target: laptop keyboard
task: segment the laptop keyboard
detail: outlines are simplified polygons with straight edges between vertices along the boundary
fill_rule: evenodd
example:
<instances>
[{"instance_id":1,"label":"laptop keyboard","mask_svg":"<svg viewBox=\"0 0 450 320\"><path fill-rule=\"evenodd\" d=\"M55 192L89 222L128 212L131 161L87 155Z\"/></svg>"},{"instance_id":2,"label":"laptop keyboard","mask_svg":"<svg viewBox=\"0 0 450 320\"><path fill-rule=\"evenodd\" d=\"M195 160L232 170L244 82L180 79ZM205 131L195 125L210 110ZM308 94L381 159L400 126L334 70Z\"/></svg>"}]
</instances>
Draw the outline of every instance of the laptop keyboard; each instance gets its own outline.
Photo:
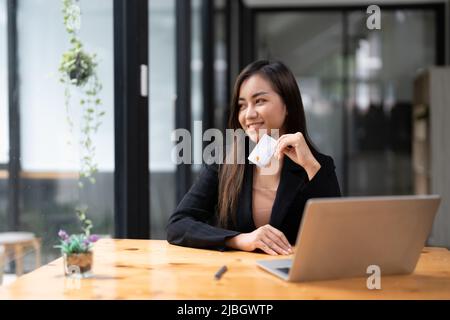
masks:
<instances>
[{"instance_id":1,"label":"laptop keyboard","mask_svg":"<svg viewBox=\"0 0 450 320\"><path fill-rule=\"evenodd\" d=\"M276 268L277 270L283 272L281 273L289 274L290 268L284 267L282 268Z\"/></svg>"}]
</instances>

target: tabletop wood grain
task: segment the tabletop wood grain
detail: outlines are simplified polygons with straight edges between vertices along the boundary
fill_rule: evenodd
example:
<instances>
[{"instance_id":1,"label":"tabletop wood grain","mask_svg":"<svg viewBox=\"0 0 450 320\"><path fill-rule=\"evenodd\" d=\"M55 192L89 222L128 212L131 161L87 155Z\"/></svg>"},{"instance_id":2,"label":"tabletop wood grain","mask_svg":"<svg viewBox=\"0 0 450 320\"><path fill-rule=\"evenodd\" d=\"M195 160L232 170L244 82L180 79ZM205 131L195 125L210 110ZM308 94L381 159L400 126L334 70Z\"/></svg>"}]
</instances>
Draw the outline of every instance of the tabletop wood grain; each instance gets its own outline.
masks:
<instances>
[{"instance_id":1,"label":"tabletop wood grain","mask_svg":"<svg viewBox=\"0 0 450 320\"><path fill-rule=\"evenodd\" d=\"M261 259L279 259L262 254L235 251L221 252L173 246L164 241L156 240L125 240L103 239L95 244L93 278L78 280L70 279L63 276L63 262L61 258L23 276L8 286L0 287L0 299L450 299L450 252L443 248L424 248L414 274L409 275L395 276L383 276L381 282L382 290L369 290L366 286L367 278L359 278L301 283L288 283L258 268L255 261ZM228 270L219 281L213 277L223 264Z\"/></svg>"}]
</instances>

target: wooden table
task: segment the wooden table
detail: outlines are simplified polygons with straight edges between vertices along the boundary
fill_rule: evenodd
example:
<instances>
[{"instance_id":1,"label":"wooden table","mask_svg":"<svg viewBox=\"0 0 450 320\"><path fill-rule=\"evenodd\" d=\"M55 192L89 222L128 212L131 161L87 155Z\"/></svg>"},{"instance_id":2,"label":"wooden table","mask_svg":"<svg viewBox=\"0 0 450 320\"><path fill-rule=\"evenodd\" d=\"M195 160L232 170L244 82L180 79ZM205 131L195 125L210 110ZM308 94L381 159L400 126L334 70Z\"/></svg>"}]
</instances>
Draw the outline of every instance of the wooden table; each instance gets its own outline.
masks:
<instances>
[{"instance_id":1,"label":"wooden table","mask_svg":"<svg viewBox=\"0 0 450 320\"><path fill-rule=\"evenodd\" d=\"M382 290L367 290L365 277L341 280L301 283L288 283L273 276L256 266L255 261L262 258L275 259L279 258L256 253L236 252L220 252L172 246L165 241L151 240L121 240L103 239L95 244L94 269L94 277L89 279L75 280L63 277L62 259L58 259L20 278L9 286L0 288L0 299L232 299L450 299L450 252L442 248L425 248L422 254L414 274L399 276L384 276L381 280ZM228 265L228 270L220 280L214 280L214 274L223 265Z\"/></svg>"}]
</instances>

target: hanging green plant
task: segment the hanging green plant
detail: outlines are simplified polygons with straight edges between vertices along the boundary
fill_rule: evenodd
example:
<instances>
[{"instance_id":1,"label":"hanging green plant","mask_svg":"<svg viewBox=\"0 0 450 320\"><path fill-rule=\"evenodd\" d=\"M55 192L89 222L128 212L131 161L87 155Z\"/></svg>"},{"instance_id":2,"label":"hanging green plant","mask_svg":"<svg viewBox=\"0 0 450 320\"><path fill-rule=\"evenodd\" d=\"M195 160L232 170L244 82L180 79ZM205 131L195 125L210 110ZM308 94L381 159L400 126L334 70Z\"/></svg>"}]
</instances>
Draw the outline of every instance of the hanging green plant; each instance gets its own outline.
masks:
<instances>
[{"instance_id":1,"label":"hanging green plant","mask_svg":"<svg viewBox=\"0 0 450 320\"><path fill-rule=\"evenodd\" d=\"M64 72L66 76L72 85L79 86L85 85L93 74L96 64L94 60L94 56L92 57L87 54L81 50L81 47L79 48L76 47L63 54L60 67L60 72Z\"/></svg>"},{"instance_id":2,"label":"hanging green plant","mask_svg":"<svg viewBox=\"0 0 450 320\"><path fill-rule=\"evenodd\" d=\"M72 91L76 90L80 97L79 105L83 110L80 125L81 138L79 142L80 150L80 155L79 188L84 187L83 181L87 179L91 184L95 183L95 179L94 175L98 171L98 167L95 161L95 147L93 144L92 135L96 133L102 122L101 120L105 113L101 108L102 102L99 96L102 87L97 74L97 68L98 64L96 54L90 54L85 51L78 34L81 26L81 12L79 0L63 0L63 7L62 11L64 19L64 25L70 39L71 46L67 51L63 53L59 67L60 81L65 87L65 107L67 115L67 122L72 133L74 124L70 111L72 96Z\"/></svg>"}]
</instances>

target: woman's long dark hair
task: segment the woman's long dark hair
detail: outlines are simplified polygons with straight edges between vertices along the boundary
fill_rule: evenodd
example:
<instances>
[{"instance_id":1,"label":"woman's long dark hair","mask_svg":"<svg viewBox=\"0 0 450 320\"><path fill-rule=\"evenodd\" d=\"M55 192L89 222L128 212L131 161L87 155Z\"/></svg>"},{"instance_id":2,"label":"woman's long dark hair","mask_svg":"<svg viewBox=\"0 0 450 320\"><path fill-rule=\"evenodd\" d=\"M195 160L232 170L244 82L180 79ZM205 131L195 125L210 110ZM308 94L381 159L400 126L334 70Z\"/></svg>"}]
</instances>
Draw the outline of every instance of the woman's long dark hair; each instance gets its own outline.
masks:
<instances>
[{"instance_id":1,"label":"woman's long dark hair","mask_svg":"<svg viewBox=\"0 0 450 320\"><path fill-rule=\"evenodd\" d=\"M239 75L236 80L233 91L227 128L236 130L242 128L238 120L239 108L238 102L241 86L244 81L255 75L260 75L270 83L272 88L281 98L287 109L287 113L284 125L285 133L292 133L301 132L305 138L306 142L313 153L317 152L312 144L307 132L304 109L299 89L295 78L291 71L282 63L277 61L272 62L265 60L258 60L247 66ZM219 224L224 227L228 226L230 219L236 223L236 208L244 177L245 164L239 164L236 160L237 149L246 146L238 146L238 141L235 137L231 149L232 164L224 162L219 171L219 197L218 202Z\"/></svg>"}]
</instances>

